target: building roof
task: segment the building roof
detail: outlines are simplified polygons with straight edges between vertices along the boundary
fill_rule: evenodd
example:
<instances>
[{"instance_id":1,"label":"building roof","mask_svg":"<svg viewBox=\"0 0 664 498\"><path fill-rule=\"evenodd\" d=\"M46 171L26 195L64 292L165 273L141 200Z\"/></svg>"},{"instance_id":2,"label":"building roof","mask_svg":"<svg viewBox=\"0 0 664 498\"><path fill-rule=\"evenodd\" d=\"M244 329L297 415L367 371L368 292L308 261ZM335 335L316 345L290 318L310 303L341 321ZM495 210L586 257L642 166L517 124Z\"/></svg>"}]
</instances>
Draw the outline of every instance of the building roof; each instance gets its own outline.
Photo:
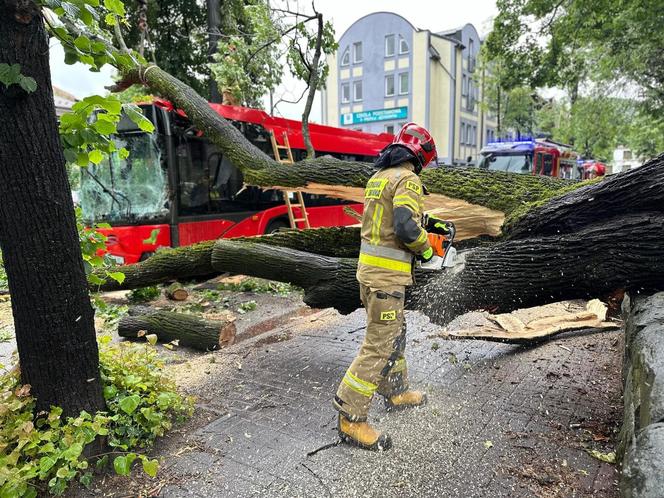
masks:
<instances>
[{"instance_id":1,"label":"building roof","mask_svg":"<svg viewBox=\"0 0 664 498\"><path fill-rule=\"evenodd\" d=\"M53 92L55 97L59 97L73 102L77 102L79 99L72 94L63 90L57 86L53 85L52 88L53 88Z\"/></svg>"}]
</instances>

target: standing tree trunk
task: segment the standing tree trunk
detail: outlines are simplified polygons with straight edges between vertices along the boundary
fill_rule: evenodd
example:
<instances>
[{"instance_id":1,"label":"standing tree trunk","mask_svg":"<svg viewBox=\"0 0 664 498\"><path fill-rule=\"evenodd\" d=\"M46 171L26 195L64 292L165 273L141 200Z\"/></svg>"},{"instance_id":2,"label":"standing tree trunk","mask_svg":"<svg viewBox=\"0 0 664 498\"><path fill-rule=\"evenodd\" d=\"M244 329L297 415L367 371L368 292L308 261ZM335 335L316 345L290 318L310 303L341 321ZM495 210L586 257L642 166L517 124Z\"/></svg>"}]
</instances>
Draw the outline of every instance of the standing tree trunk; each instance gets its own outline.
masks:
<instances>
[{"instance_id":1,"label":"standing tree trunk","mask_svg":"<svg viewBox=\"0 0 664 498\"><path fill-rule=\"evenodd\" d=\"M319 65L322 49L322 41L324 28L323 17L320 13L317 16L317 36L314 56L309 70L308 87L308 94L304 110L302 116L302 130L308 159L315 159L315 151L311 142L309 127L309 117L314 99L319 83L320 76L319 71Z\"/></svg>"},{"instance_id":2,"label":"standing tree trunk","mask_svg":"<svg viewBox=\"0 0 664 498\"><path fill-rule=\"evenodd\" d=\"M37 401L36 412L60 405L65 415L77 415L82 409L92 413L104 408L98 365L98 353L93 317L78 239L72 199L65 169L65 162L59 140L50 76L48 39L41 15L33 3L0 0L0 63L20 64L22 74L36 79L37 89L31 93L24 92L18 85L0 86L0 235L0 247L3 252L11 295L22 382L30 384Z\"/></svg>"},{"instance_id":3,"label":"standing tree trunk","mask_svg":"<svg viewBox=\"0 0 664 498\"><path fill-rule=\"evenodd\" d=\"M210 62L214 62L213 56L217 53L218 41L220 37L221 17L221 0L207 0L207 22L209 42L208 56ZM212 75L210 75L209 84L210 102L217 103L221 103L222 99L216 81Z\"/></svg>"}]
</instances>

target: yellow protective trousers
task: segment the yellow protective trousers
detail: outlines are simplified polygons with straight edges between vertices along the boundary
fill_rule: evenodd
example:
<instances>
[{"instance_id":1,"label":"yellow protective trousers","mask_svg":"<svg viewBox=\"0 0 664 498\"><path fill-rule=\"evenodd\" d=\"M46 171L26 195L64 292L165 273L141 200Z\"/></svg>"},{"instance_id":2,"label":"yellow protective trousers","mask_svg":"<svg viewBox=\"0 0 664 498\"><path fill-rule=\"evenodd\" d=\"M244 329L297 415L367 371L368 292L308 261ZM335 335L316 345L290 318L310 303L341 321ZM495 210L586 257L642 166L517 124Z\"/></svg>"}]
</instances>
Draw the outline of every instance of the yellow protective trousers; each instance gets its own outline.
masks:
<instances>
[{"instance_id":1,"label":"yellow protective trousers","mask_svg":"<svg viewBox=\"0 0 664 498\"><path fill-rule=\"evenodd\" d=\"M376 392L388 398L407 390L407 368L404 353L406 341L406 327L404 316L405 286L383 287L379 289L360 284L360 296L367 313L367 325L365 338L358 354L349 367L338 388L334 401L335 408L352 421L362 422L366 420L372 398Z\"/></svg>"}]
</instances>

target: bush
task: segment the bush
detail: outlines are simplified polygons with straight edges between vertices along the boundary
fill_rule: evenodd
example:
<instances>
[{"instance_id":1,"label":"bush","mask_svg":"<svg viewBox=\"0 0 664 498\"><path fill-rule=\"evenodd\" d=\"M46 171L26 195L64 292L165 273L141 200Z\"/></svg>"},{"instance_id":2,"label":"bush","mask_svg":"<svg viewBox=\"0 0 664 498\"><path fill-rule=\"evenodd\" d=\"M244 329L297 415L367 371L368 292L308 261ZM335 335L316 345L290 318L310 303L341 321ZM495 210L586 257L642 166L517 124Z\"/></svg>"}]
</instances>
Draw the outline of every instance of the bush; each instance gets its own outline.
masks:
<instances>
[{"instance_id":1,"label":"bush","mask_svg":"<svg viewBox=\"0 0 664 498\"><path fill-rule=\"evenodd\" d=\"M134 460L140 460L144 471L153 477L158 469L158 461L129 450L149 450L157 436L161 436L176 422L183 420L191 414L193 405L192 400L183 398L176 391L174 382L162 374L162 363L153 347L125 342L110 345L111 336L101 336L100 369L104 396L109 411L92 415L83 411L77 418L69 417L64 421L61 408L53 407L49 413L34 414L35 403L28 385L20 385L18 368L0 376L0 498L19 497L34 497L45 491L61 495L72 480L77 479L84 485L89 485L92 479L91 461L95 460L98 467L104 466L112 454L114 468L117 474L128 475ZM93 455L87 458L83 455L85 447L100 437L106 437L111 450L107 456Z\"/></svg>"},{"instance_id":2,"label":"bush","mask_svg":"<svg viewBox=\"0 0 664 498\"><path fill-rule=\"evenodd\" d=\"M159 287L155 286L149 286L147 287L139 288L131 290L127 296L127 299L132 303L142 303L151 301L159 297L161 293Z\"/></svg>"}]
</instances>

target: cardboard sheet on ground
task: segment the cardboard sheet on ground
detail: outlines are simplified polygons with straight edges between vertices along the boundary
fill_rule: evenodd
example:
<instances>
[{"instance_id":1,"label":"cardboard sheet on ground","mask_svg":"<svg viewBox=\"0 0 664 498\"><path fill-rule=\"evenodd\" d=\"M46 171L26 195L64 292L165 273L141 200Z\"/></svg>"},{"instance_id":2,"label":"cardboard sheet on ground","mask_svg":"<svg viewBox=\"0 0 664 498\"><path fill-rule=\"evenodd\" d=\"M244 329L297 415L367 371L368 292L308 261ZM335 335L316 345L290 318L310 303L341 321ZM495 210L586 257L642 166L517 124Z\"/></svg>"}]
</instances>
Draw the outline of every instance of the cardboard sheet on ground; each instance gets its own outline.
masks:
<instances>
[{"instance_id":1,"label":"cardboard sheet on ground","mask_svg":"<svg viewBox=\"0 0 664 498\"><path fill-rule=\"evenodd\" d=\"M621 326L620 322L607 321L606 317L607 311L607 305L596 299L588 302L583 310L563 303L515 311L507 314L488 315L484 324L469 328L442 332L439 336L447 338L473 339L513 343L524 343L541 341L561 333L575 330L590 329L615 329Z\"/></svg>"}]
</instances>

